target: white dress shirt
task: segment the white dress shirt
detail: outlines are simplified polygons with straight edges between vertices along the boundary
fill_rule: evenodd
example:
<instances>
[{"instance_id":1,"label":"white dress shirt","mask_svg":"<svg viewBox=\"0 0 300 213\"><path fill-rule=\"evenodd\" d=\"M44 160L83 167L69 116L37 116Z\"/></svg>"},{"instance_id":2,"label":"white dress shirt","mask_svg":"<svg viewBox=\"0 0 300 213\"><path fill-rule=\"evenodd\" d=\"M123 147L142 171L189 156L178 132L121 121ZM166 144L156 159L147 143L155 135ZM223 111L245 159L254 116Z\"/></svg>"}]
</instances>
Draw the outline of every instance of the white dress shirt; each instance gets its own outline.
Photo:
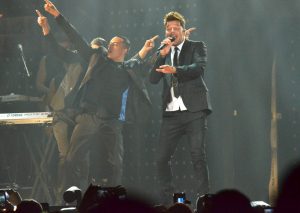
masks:
<instances>
[{"instance_id":1,"label":"white dress shirt","mask_svg":"<svg viewBox=\"0 0 300 213\"><path fill-rule=\"evenodd\" d=\"M183 111L187 110L186 106L184 104L181 96L180 95L177 99L174 95L174 89L172 85L170 92L171 92L171 103L170 101L167 105L166 111L179 111L177 110ZM171 48L171 57L172 67L173 65L173 59L175 52L175 48L173 45ZM176 47L179 49L177 50L178 58L179 58L184 41Z\"/></svg>"}]
</instances>

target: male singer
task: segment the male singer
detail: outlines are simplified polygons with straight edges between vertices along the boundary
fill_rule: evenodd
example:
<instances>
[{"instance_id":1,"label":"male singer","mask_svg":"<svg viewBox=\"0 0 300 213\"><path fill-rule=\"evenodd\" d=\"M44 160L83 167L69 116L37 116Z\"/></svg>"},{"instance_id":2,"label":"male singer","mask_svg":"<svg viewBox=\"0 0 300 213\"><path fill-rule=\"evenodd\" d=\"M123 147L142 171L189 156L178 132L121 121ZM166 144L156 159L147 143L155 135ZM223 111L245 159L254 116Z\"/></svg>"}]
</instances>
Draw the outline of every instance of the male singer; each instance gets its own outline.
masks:
<instances>
[{"instance_id":1,"label":"male singer","mask_svg":"<svg viewBox=\"0 0 300 213\"><path fill-rule=\"evenodd\" d=\"M163 116L160 134L159 151L157 163L158 167L158 176L161 187L161 201L168 204L174 190L174 186L172 182L172 176L170 164L171 160L181 136L186 135L187 141L190 147L190 151L197 182L197 192L201 195L209 192L209 185L208 168L207 166L204 140L207 127L207 115L211 113L211 105L209 99L208 90L204 81L204 72L207 60L206 55L206 47L204 42L187 40L185 34L185 19L179 12L170 12L164 16L165 34L166 38L162 41L162 45L159 51L159 55L150 74L150 83L157 84L161 79L163 82L163 90L162 94L163 102Z\"/></svg>"}]
</instances>

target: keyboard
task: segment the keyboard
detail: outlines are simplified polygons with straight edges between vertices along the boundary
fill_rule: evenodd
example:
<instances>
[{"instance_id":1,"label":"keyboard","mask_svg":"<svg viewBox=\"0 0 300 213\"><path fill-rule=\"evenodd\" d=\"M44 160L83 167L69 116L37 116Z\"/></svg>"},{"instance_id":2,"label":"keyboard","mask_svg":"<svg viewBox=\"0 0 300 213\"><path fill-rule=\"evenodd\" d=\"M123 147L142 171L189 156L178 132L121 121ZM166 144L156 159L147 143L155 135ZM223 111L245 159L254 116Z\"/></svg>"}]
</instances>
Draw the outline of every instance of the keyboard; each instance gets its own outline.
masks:
<instances>
[{"instance_id":1,"label":"keyboard","mask_svg":"<svg viewBox=\"0 0 300 213\"><path fill-rule=\"evenodd\" d=\"M25 112L21 113L0 113L0 125L7 125L26 124L41 124L52 123L53 118L52 113L53 112Z\"/></svg>"}]
</instances>

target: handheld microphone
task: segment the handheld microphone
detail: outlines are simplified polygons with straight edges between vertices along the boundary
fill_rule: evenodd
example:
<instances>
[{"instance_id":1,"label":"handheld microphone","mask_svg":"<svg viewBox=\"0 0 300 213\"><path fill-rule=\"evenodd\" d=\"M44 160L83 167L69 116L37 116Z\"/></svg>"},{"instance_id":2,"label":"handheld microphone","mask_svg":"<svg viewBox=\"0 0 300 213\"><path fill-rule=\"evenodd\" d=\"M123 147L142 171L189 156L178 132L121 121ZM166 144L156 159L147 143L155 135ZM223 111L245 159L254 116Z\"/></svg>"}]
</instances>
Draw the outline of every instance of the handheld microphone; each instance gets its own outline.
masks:
<instances>
[{"instance_id":1,"label":"handheld microphone","mask_svg":"<svg viewBox=\"0 0 300 213\"><path fill-rule=\"evenodd\" d=\"M164 48L166 48L164 47L168 45L166 44L161 44L159 48L156 50L158 51L162 50ZM175 41L176 37L175 36L171 36L170 40L171 42Z\"/></svg>"}]
</instances>

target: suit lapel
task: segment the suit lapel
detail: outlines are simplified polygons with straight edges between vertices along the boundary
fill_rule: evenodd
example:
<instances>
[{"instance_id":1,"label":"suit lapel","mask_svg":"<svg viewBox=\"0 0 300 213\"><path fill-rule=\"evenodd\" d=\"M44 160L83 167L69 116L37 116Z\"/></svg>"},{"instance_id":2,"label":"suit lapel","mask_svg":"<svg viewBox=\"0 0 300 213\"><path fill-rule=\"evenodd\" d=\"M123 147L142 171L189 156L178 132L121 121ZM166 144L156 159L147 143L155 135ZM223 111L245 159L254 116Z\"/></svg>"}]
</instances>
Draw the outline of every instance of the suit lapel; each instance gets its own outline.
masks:
<instances>
[{"instance_id":1,"label":"suit lapel","mask_svg":"<svg viewBox=\"0 0 300 213\"><path fill-rule=\"evenodd\" d=\"M79 85L79 90L91 77L92 71L95 69L93 69L97 63L99 59L99 54L95 53L91 56L91 57L89 65L85 75L81 82L80 87Z\"/></svg>"},{"instance_id":2,"label":"suit lapel","mask_svg":"<svg viewBox=\"0 0 300 213\"><path fill-rule=\"evenodd\" d=\"M189 57L187 56L190 55L185 53L188 51L190 44L191 43L187 40L185 40L180 53L179 58L179 65L185 64L183 63L187 60L186 59L185 57Z\"/></svg>"},{"instance_id":3,"label":"suit lapel","mask_svg":"<svg viewBox=\"0 0 300 213\"><path fill-rule=\"evenodd\" d=\"M144 95L150 104L151 104L151 102L147 89L146 91L146 87L143 81L140 76L137 75L134 70L130 69L127 69L127 71L129 75L132 80L132 81L139 89Z\"/></svg>"}]
</instances>

